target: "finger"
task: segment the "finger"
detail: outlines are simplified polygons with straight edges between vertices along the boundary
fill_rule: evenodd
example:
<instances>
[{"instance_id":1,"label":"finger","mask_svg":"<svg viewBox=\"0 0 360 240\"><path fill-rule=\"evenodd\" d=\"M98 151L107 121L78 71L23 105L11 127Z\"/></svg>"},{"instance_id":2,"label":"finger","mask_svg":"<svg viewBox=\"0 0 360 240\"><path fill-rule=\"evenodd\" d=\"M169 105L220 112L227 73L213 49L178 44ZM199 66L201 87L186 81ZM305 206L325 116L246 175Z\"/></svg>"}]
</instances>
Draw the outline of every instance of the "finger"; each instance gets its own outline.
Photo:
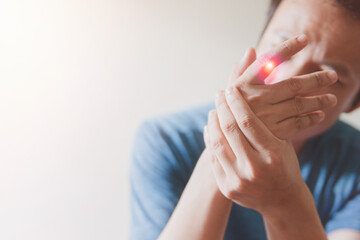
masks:
<instances>
[{"instance_id":1,"label":"finger","mask_svg":"<svg viewBox=\"0 0 360 240\"><path fill-rule=\"evenodd\" d=\"M218 116L216 110L211 110L209 113L208 125L208 129L210 148L211 150L219 161L223 168L225 172L228 176L233 174L232 165L235 162L236 158L226 139L221 130L220 125L218 120Z\"/></svg>"},{"instance_id":2,"label":"finger","mask_svg":"<svg viewBox=\"0 0 360 240\"><path fill-rule=\"evenodd\" d=\"M253 148L246 139L239 127L236 120L227 103L225 97L224 91L219 91L216 96L216 102L215 100L217 110L220 127L225 137L237 159L242 159L242 156L248 155L250 150Z\"/></svg>"},{"instance_id":3,"label":"finger","mask_svg":"<svg viewBox=\"0 0 360 240\"><path fill-rule=\"evenodd\" d=\"M324 112L322 111L317 111L301 116L299 116L287 119L279 123L278 124L278 128L277 136L281 139L285 139L289 140L299 132L304 129L309 128L318 124L324 120L325 116Z\"/></svg>"},{"instance_id":4,"label":"finger","mask_svg":"<svg viewBox=\"0 0 360 240\"><path fill-rule=\"evenodd\" d=\"M282 121L288 118L320 110L335 106L337 102L336 96L332 94L325 94L323 95L307 97L296 97L291 99L271 106L271 111L277 113L275 121L278 122Z\"/></svg>"},{"instance_id":5,"label":"finger","mask_svg":"<svg viewBox=\"0 0 360 240\"><path fill-rule=\"evenodd\" d=\"M208 127L207 124L204 128L203 132L203 136L205 145L206 148L210 146L209 139L208 131Z\"/></svg>"},{"instance_id":6,"label":"finger","mask_svg":"<svg viewBox=\"0 0 360 240\"><path fill-rule=\"evenodd\" d=\"M294 55L300 51L306 46L308 42L308 38L305 34L301 34L301 35L291 38L283 42L267 55L267 57L272 57L279 58L280 63L281 63L288 60Z\"/></svg>"},{"instance_id":7,"label":"finger","mask_svg":"<svg viewBox=\"0 0 360 240\"><path fill-rule=\"evenodd\" d=\"M256 59L256 51L255 49L251 47L246 50L245 54L241 60L239 64L236 65L231 75L230 76L229 86L233 84L236 79L242 75L245 71Z\"/></svg>"},{"instance_id":8,"label":"finger","mask_svg":"<svg viewBox=\"0 0 360 240\"><path fill-rule=\"evenodd\" d=\"M303 49L307 45L308 41L306 35L302 34L302 35L295 37L283 42L271 51L265 54L256 60L244 73L236 82L247 81L245 82L256 84L263 84L266 77L270 75L272 71L276 69L281 63L290 59L294 55ZM272 67L268 70L267 67L270 62Z\"/></svg>"},{"instance_id":9,"label":"finger","mask_svg":"<svg viewBox=\"0 0 360 240\"><path fill-rule=\"evenodd\" d=\"M217 184L220 185L221 183L221 182L225 176L225 173L223 169L215 155L215 154L210 147L210 141L208 131L208 126L205 126L204 129L204 137L205 145L207 149L208 152L206 153L208 154L210 159L211 159L211 165Z\"/></svg>"},{"instance_id":10,"label":"finger","mask_svg":"<svg viewBox=\"0 0 360 240\"><path fill-rule=\"evenodd\" d=\"M211 155L212 153L211 160L211 167L213 172L215 176L216 181L218 185L221 185L223 181L224 181L226 177L226 173L225 173L224 169L215 155L211 150L210 153Z\"/></svg>"},{"instance_id":11,"label":"finger","mask_svg":"<svg viewBox=\"0 0 360 240\"><path fill-rule=\"evenodd\" d=\"M302 94L304 94L323 89L328 86L335 83L337 81L338 77L335 71L320 71L322 72L317 72L300 76L293 77L283 81L268 86L269 90L273 92L272 99L272 103L277 103L296 96Z\"/></svg>"},{"instance_id":12,"label":"finger","mask_svg":"<svg viewBox=\"0 0 360 240\"><path fill-rule=\"evenodd\" d=\"M265 148L274 140L274 136L263 123L262 121L257 118L250 108L247 103L238 90L234 87L231 87L226 90L226 99L229 106L236 120L239 127L246 138L249 142L255 149L259 151Z\"/></svg>"}]
</instances>

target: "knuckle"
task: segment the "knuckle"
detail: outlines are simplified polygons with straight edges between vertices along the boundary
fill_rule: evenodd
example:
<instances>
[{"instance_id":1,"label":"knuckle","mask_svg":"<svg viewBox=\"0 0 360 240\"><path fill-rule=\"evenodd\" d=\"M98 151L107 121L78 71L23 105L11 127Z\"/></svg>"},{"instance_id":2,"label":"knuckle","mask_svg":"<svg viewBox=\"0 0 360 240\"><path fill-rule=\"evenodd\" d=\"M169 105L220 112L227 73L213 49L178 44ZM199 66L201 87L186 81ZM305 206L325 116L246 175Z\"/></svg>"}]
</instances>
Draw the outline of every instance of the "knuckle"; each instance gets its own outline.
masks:
<instances>
[{"instance_id":1,"label":"knuckle","mask_svg":"<svg viewBox=\"0 0 360 240\"><path fill-rule=\"evenodd\" d=\"M241 127L246 128L254 128L255 124L255 118L249 115L243 115L243 117L242 115L238 121L238 125Z\"/></svg>"},{"instance_id":2,"label":"knuckle","mask_svg":"<svg viewBox=\"0 0 360 240\"><path fill-rule=\"evenodd\" d=\"M329 105L330 104L329 100L327 96L322 96L317 98L319 108L320 107L325 107Z\"/></svg>"},{"instance_id":3,"label":"knuckle","mask_svg":"<svg viewBox=\"0 0 360 240\"><path fill-rule=\"evenodd\" d=\"M292 50L292 48L288 41L286 41L281 44L283 50L285 50L291 52Z\"/></svg>"},{"instance_id":4,"label":"knuckle","mask_svg":"<svg viewBox=\"0 0 360 240\"><path fill-rule=\"evenodd\" d=\"M234 199L238 193L242 191L243 184L239 178L234 178L236 179L231 179L231 181L228 181L227 183L226 192L225 190L226 197L230 199Z\"/></svg>"},{"instance_id":5,"label":"knuckle","mask_svg":"<svg viewBox=\"0 0 360 240\"><path fill-rule=\"evenodd\" d=\"M223 192L224 196L229 199L231 200L235 198L235 194L234 190L230 189L225 189Z\"/></svg>"},{"instance_id":6,"label":"knuckle","mask_svg":"<svg viewBox=\"0 0 360 240\"><path fill-rule=\"evenodd\" d=\"M302 99L298 97L295 97L294 100L295 110L297 113L301 113L303 112L305 108L304 103Z\"/></svg>"},{"instance_id":7,"label":"knuckle","mask_svg":"<svg viewBox=\"0 0 360 240\"><path fill-rule=\"evenodd\" d=\"M216 138L218 139L214 139L211 143L211 147L215 150L219 151L223 151L224 142L223 138Z\"/></svg>"},{"instance_id":8,"label":"knuckle","mask_svg":"<svg viewBox=\"0 0 360 240\"><path fill-rule=\"evenodd\" d=\"M324 81L323 80L319 73L315 73L314 76L315 80L317 84L317 87L320 88L323 84Z\"/></svg>"},{"instance_id":9,"label":"knuckle","mask_svg":"<svg viewBox=\"0 0 360 240\"><path fill-rule=\"evenodd\" d=\"M247 100L247 101L250 106L258 104L263 102L264 94L262 93L254 95L248 97Z\"/></svg>"},{"instance_id":10,"label":"knuckle","mask_svg":"<svg viewBox=\"0 0 360 240\"><path fill-rule=\"evenodd\" d=\"M297 130L301 130L303 127L304 126L303 119L299 117L296 117L294 121L295 127Z\"/></svg>"},{"instance_id":11,"label":"knuckle","mask_svg":"<svg viewBox=\"0 0 360 240\"><path fill-rule=\"evenodd\" d=\"M223 132L226 133L233 133L238 129L238 125L237 125L236 121L228 121L230 122L226 122L222 128Z\"/></svg>"},{"instance_id":12,"label":"knuckle","mask_svg":"<svg viewBox=\"0 0 360 240\"><path fill-rule=\"evenodd\" d=\"M271 165L275 165L280 162L281 156L281 152L278 147L273 147L275 148L267 149L269 150L265 151L265 155L267 160L267 163Z\"/></svg>"},{"instance_id":13,"label":"knuckle","mask_svg":"<svg viewBox=\"0 0 360 240\"><path fill-rule=\"evenodd\" d=\"M300 90L301 90L302 86L302 85L299 79L295 78L292 78L288 79L288 81L286 81L288 89L290 89L292 91L296 92Z\"/></svg>"},{"instance_id":14,"label":"knuckle","mask_svg":"<svg viewBox=\"0 0 360 240\"><path fill-rule=\"evenodd\" d=\"M218 159L213 155L211 155L211 164L215 166L217 165L217 163Z\"/></svg>"}]
</instances>

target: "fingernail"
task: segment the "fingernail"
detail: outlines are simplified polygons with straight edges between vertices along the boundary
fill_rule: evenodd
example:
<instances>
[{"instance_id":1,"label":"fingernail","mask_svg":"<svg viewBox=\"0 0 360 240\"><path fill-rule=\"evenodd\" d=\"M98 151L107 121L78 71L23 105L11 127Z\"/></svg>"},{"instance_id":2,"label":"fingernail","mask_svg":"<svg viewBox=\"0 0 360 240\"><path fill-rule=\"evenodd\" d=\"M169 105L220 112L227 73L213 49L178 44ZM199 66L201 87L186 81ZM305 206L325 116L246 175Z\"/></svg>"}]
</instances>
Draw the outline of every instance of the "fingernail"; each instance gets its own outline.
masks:
<instances>
[{"instance_id":1,"label":"fingernail","mask_svg":"<svg viewBox=\"0 0 360 240\"><path fill-rule=\"evenodd\" d=\"M303 44L307 43L307 36L305 34L301 34L301 35L297 37L297 40L301 43Z\"/></svg>"},{"instance_id":2,"label":"fingernail","mask_svg":"<svg viewBox=\"0 0 360 240\"><path fill-rule=\"evenodd\" d=\"M329 102L333 105L335 105L337 103L337 99L335 95L329 95L328 98Z\"/></svg>"},{"instance_id":3,"label":"fingernail","mask_svg":"<svg viewBox=\"0 0 360 240\"><path fill-rule=\"evenodd\" d=\"M328 75L329 79L333 81L337 80L337 73L334 71L329 71L327 75Z\"/></svg>"}]
</instances>

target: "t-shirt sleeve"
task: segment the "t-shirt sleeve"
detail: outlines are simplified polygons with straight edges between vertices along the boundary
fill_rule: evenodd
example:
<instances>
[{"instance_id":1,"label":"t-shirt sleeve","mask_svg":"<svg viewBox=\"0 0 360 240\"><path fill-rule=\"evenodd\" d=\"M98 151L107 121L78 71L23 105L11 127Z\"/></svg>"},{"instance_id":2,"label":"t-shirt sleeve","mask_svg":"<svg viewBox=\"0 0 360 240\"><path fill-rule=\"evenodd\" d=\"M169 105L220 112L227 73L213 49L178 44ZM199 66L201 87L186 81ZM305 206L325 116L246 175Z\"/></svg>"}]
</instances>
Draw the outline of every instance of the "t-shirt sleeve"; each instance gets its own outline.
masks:
<instances>
[{"instance_id":1,"label":"t-shirt sleeve","mask_svg":"<svg viewBox=\"0 0 360 240\"><path fill-rule=\"evenodd\" d=\"M131 211L130 240L138 240L157 239L166 224L178 201L186 183L179 174L177 165L178 157L174 152L175 145L173 147L171 141L171 136L150 121L147 121L141 125L137 132L133 144L130 171L131 197L130 196Z\"/></svg>"},{"instance_id":2,"label":"t-shirt sleeve","mask_svg":"<svg viewBox=\"0 0 360 240\"><path fill-rule=\"evenodd\" d=\"M360 231L360 187L357 192L346 202L342 208L337 211L327 223L325 227L326 232L329 233L332 231L340 229L350 229L358 231Z\"/></svg>"}]
</instances>

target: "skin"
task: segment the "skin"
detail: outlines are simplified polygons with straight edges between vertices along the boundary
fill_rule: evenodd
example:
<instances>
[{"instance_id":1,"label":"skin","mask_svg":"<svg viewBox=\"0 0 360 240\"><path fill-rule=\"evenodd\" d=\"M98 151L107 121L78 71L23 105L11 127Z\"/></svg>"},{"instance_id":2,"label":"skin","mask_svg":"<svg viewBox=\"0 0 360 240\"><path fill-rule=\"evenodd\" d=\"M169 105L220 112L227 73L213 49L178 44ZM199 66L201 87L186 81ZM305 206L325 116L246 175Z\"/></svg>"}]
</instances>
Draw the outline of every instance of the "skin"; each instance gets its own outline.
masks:
<instances>
[{"instance_id":1,"label":"skin","mask_svg":"<svg viewBox=\"0 0 360 240\"><path fill-rule=\"evenodd\" d=\"M208 125L204 132L206 148L200 158L174 212L159 239L223 239L232 203L258 210L263 216L268 239L342 239L353 240L360 239L360 232L344 229L336 230L327 236L320 222L312 196L302 178L296 155L308 139L325 131L338 119L340 113L356 108L357 104L354 100L360 89L360 71L357 66L360 61L360 49L356 45L360 36L359 22L347 18L347 12L331 1L319 0L284 0L275 14L259 44L257 57L254 49L250 49L232 75L229 89L218 93L216 99L216 109L209 113ZM264 79L259 78L259 65L265 57L270 56L274 53L280 54L285 61L268 77L270 85L260 84ZM318 79L325 80L325 72L320 72L315 78L307 74L330 68L324 63L336 66L342 64L343 68L335 67L339 80L335 84L332 80L325 86L320 86ZM284 35L292 36L306 33L307 39L303 45L294 38L281 45ZM298 101L303 101L303 112L292 112ZM324 100L330 94L337 96L335 104ZM281 112L293 113L290 116L280 116ZM294 75L300 82L300 87L294 83ZM323 104L316 105L319 99L324 99ZM274 97L280 98L273 103ZM290 104L279 105L285 102Z\"/></svg>"},{"instance_id":2,"label":"skin","mask_svg":"<svg viewBox=\"0 0 360 240\"><path fill-rule=\"evenodd\" d=\"M336 95L338 101L336 107L324 110L326 117L324 121L320 124L304 130L297 134L292 140L298 150L303 146L307 139L322 133L332 126L342 112L348 112L354 110L360 103L353 103L359 93L360 87L360 70L359 66L360 58L360 50L358 46L360 35L360 21L349 18L348 12L333 1L318 0L318 1L285 0L280 5L264 34L258 46L257 53L262 54L276 45L290 37L296 35L303 33L307 35L309 39L309 45L297 55L282 65L281 69L275 79L276 82L287 77L300 75L324 69L332 69L336 71L339 77L339 82L317 93L331 93Z\"/></svg>"}]
</instances>

